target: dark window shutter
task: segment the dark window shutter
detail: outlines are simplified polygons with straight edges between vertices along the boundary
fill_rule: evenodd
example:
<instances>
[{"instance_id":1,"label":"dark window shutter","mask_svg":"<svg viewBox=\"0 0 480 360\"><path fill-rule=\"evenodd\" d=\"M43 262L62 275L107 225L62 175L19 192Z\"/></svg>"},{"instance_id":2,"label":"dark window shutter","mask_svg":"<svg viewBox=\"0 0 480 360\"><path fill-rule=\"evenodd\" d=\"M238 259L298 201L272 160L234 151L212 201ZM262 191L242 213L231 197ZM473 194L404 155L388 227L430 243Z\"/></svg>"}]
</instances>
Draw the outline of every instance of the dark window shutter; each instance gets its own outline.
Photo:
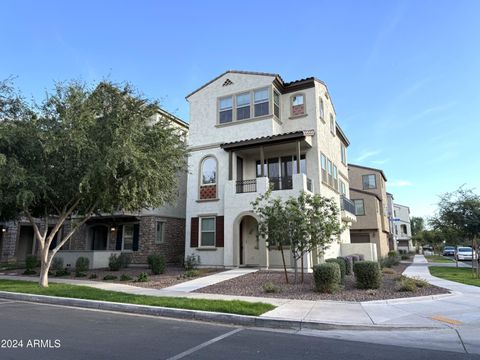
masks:
<instances>
[{"instance_id":1,"label":"dark window shutter","mask_svg":"<svg viewBox=\"0 0 480 360\"><path fill-rule=\"evenodd\" d=\"M197 217L192 217L191 220L191 239L190 247L195 248L193 247L198 247L198 234L199 222L199 218Z\"/></svg>"},{"instance_id":2,"label":"dark window shutter","mask_svg":"<svg viewBox=\"0 0 480 360\"><path fill-rule=\"evenodd\" d=\"M138 251L139 247L139 224L134 224L133 233L133 239L132 250L134 251Z\"/></svg>"},{"instance_id":3,"label":"dark window shutter","mask_svg":"<svg viewBox=\"0 0 480 360\"><path fill-rule=\"evenodd\" d=\"M216 219L216 247L224 247L224 216L217 216Z\"/></svg>"},{"instance_id":4,"label":"dark window shutter","mask_svg":"<svg viewBox=\"0 0 480 360\"><path fill-rule=\"evenodd\" d=\"M123 230L123 226L118 226L116 236L117 234L116 241L116 250L121 250L122 248Z\"/></svg>"}]
</instances>

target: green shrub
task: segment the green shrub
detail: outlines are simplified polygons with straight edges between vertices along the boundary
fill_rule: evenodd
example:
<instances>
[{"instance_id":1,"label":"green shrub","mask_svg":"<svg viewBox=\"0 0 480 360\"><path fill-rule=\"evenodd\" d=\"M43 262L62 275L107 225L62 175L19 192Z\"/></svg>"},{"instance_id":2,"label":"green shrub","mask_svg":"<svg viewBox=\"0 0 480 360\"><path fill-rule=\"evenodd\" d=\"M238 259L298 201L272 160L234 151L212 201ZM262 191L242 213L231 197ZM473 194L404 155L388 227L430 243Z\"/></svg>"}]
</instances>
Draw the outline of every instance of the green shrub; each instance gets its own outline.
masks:
<instances>
[{"instance_id":1,"label":"green shrub","mask_svg":"<svg viewBox=\"0 0 480 360\"><path fill-rule=\"evenodd\" d=\"M70 275L70 271L66 268L64 268L56 271L54 276L57 277L61 277Z\"/></svg>"},{"instance_id":2,"label":"green shrub","mask_svg":"<svg viewBox=\"0 0 480 360\"><path fill-rule=\"evenodd\" d=\"M264 292L269 293L277 293L281 290L280 289L278 286L271 282L266 282L262 287Z\"/></svg>"},{"instance_id":3,"label":"green shrub","mask_svg":"<svg viewBox=\"0 0 480 360\"><path fill-rule=\"evenodd\" d=\"M353 260L351 256L346 256L342 258L345 260L346 264L346 275L351 275L353 272Z\"/></svg>"},{"instance_id":4,"label":"green shrub","mask_svg":"<svg viewBox=\"0 0 480 360\"><path fill-rule=\"evenodd\" d=\"M165 268L166 266L164 257L159 255L158 255L153 254L148 256L147 260L149 267L154 275L162 274L165 272Z\"/></svg>"},{"instance_id":5,"label":"green shrub","mask_svg":"<svg viewBox=\"0 0 480 360\"><path fill-rule=\"evenodd\" d=\"M415 280L414 279L403 276L401 276L399 280L397 282L397 291L402 292L415 292L417 289L417 285Z\"/></svg>"},{"instance_id":6,"label":"green shrub","mask_svg":"<svg viewBox=\"0 0 480 360\"><path fill-rule=\"evenodd\" d=\"M126 274L122 274L120 278L120 281L132 281L133 279L132 277Z\"/></svg>"},{"instance_id":7,"label":"green shrub","mask_svg":"<svg viewBox=\"0 0 480 360\"><path fill-rule=\"evenodd\" d=\"M119 271L121 267L121 262L119 256L115 254L111 254L109 258L109 264L108 266L110 271Z\"/></svg>"},{"instance_id":8,"label":"green shrub","mask_svg":"<svg viewBox=\"0 0 480 360\"><path fill-rule=\"evenodd\" d=\"M136 280L136 282L147 282L148 280L148 274L145 272L141 272L138 276Z\"/></svg>"},{"instance_id":9,"label":"green shrub","mask_svg":"<svg viewBox=\"0 0 480 360\"><path fill-rule=\"evenodd\" d=\"M108 281L112 280L116 280L118 277L114 275L105 275L103 279L104 280Z\"/></svg>"},{"instance_id":10,"label":"green shrub","mask_svg":"<svg viewBox=\"0 0 480 360\"><path fill-rule=\"evenodd\" d=\"M354 272L356 280L357 287L361 289L376 289L380 287L382 279L382 275L379 264L377 262L369 261L364 261L360 262L356 262L353 267Z\"/></svg>"},{"instance_id":11,"label":"green shrub","mask_svg":"<svg viewBox=\"0 0 480 360\"><path fill-rule=\"evenodd\" d=\"M86 276L86 272L88 271L89 267L89 259L85 257L80 257L76 260L75 269L75 276L79 277Z\"/></svg>"},{"instance_id":12,"label":"green shrub","mask_svg":"<svg viewBox=\"0 0 480 360\"><path fill-rule=\"evenodd\" d=\"M119 256L120 268L128 268L132 260L132 255L128 253L121 253Z\"/></svg>"},{"instance_id":13,"label":"green shrub","mask_svg":"<svg viewBox=\"0 0 480 360\"><path fill-rule=\"evenodd\" d=\"M64 263L63 258L59 257L54 257L51 264L50 269L54 272L59 271L64 269Z\"/></svg>"},{"instance_id":14,"label":"green shrub","mask_svg":"<svg viewBox=\"0 0 480 360\"><path fill-rule=\"evenodd\" d=\"M401 256L401 260L409 260L411 259L411 255L409 254L402 254Z\"/></svg>"},{"instance_id":15,"label":"green shrub","mask_svg":"<svg viewBox=\"0 0 480 360\"><path fill-rule=\"evenodd\" d=\"M35 268L39 266L40 265L39 260L36 256L32 255L30 255L26 257L25 263L26 271L34 271ZM36 272L32 272L34 273Z\"/></svg>"},{"instance_id":16,"label":"green shrub","mask_svg":"<svg viewBox=\"0 0 480 360\"><path fill-rule=\"evenodd\" d=\"M394 275L398 273L394 270L390 268L382 268L382 272L383 274Z\"/></svg>"},{"instance_id":17,"label":"green shrub","mask_svg":"<svg viewBox=\"0 0 480 360\"><path fill-rule=\"evenodd\" d=\"M397 257L397 252L394 250L388 252L388 257L395 257L393 258Z\"/></svg>"},{"instance_id":18,"label":"green shrub","mask_svg":"<svg viewBox=\"0 0 480 360\"><path fill-rule=\"evenodd\" d=\"M343 283L345 282L346 268L346 262L344 259L340 258L332 258L325 261L328 263L336 263L339 265L341 274L341 278L340 282Z\"/></svg>"},{"instance_id":19,"label":"green shrub","mask_svg":"<svg viewBox=\"0 0 480 360\"><path fill-rule=\"evenodd\" d=\"M89 279L96 279L98 277L97 274L93 273L89 276Z\"/></svg>"},{"instance_id":20,"label":"green shrub","mask_svg":"<svg viewBox=\"0 0 480 360\"><path fill-rule=\"evenodd\" d=\"M341 280L341 275L340 266L338 263L330 262L329 263L325 263L313 266L313 269L315 284L316 291L330 293L336 291Z\"/></svg>"},{"instance_id":21,"label":"green shrub","mask_svg":"<svg viewBox=\"0 0 480 360\"><path fill-rule=\"evenodd\" d=\"M193 270L197 268L200 264L200 257L197 255L191 254L186 257L184 263L184 269L188 271L189 270Z\"/></svg>"},{"instance_id":22,"label":"green shrub","mask_svg":"<svg viewBox=\"0 0 480 360\"><path fill-rule=\"evenodd\" d=\"M382 258L380 261L380 266L383 268L390 268L399 264L400 262L400 260L398 256L393 257L387 256L389 257Z\"/></svg>"}]
</instances>

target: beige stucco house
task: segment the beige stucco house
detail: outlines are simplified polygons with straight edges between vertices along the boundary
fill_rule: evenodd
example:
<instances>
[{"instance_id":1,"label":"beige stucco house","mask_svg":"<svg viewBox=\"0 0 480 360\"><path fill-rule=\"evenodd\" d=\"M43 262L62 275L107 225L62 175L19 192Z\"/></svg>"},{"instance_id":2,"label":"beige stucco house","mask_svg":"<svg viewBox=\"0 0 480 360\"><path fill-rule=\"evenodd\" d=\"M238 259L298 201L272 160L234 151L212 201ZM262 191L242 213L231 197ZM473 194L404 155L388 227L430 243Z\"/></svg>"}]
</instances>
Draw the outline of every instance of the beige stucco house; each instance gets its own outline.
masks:
<instances>
[{"instance_id":1,"label":"beige stucco house","mask_svg":"<svg viewBox=\"0 0 480 360\"><path fill-rule=\"evenodd\" d=\"M186 234L186 255L194 254L200 257L202 265L227 267L254 266L273 268L281 266L280 252L275 249L268 249L265 240L257 237L257 217L252 211L251 202L271 186L275 197L286 198L297 195L302 191L321 194L335 199L342 210L340 219L349 225L356 220L353 204L349 199L349 182L346 153L349 141L337 123L335 111L326 84L313 77L286 83L278 74L237 71L227 71L186 96L190 106L189 159L189 173L187 181ZM328 258L359 251L370 247L366 246L354 248L350 244L350 234L347 229L330 247L324 257ZM322 259L315 252L307 255L303 262L307 270Z\"/></svg>"},{"instance_id":2,"label":"beige stucco house","mask_svg":"<svg viewBox=\"0 0 480 360\"><path fill-rule=\"evenodd\" d=\"M394 216L392 220L393 225L394 229L392 229L395 235L397 243L398 250L409 252L415 250L413 245L412 238L410 219L410 207L406 206L395 203L393 204L394 210Z\"/></svg>"},{"instance_id":3,"label":"beige stucco house","mask_svg":"<svg viewBox=\"0 0 480 360\"><path fill-rule=\"evenodd\" d=\"M376 245L377 256L382 257L387 256L389 249L389 237L390 231L388 211L388 201L386 189L386 185L387 179L382 170L353 164L349 164L348 169L350 184L350 196L355 205L357 220L350 229L351 242L357 244L368 243L372 243Z\"/></svg>"}]
</instances>

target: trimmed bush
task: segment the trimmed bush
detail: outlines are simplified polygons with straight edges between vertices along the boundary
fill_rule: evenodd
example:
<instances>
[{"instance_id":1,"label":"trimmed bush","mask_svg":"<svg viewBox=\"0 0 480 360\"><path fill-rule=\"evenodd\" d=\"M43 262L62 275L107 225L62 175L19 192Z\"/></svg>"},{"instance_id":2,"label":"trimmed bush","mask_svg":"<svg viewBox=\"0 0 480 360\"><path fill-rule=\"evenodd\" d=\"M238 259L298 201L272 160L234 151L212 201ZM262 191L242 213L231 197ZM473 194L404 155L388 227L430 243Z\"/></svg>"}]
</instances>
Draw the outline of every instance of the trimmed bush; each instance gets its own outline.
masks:
<instances>
[{"instance_id":1,"label":"trimmed bush","mask_svg":"<svg viewBox=\"0 0 480 360\"><path fill-rule=\"evenodd\" d=\"M28 255L30 256L27 256L25 261L26 273L27 271L34 274L35 273L34 269L39 266L39 260L36 256L32 255Z\"/></svg>"},{"instance_id":2,"label":"trimmed bush","mask_svg":"<svg viewBox=\"0 0 480 360\"><path fill-rule=\"evenodd\" d=\"M188 271L189 270L193 270L197 268L200 264L200 257L197 255L191 254L186 257L184 263L184 269Z\"/></svg>"},{"instance_id":3,"label":"trimmed bush","mask_svg":"<svg viewBox=\"0 0 480 360\"><path fill-rule=\"evenodd\" d=\"M165 271L165 260L163 256L153 254L148 256L147 260L149 267L154 275L163 274Z\"/></svg>"},{"instance_id":4,"label":"trimmed bush","mask_svg":"<svg viewBox=\"0 0 480 360\"><path fill-rule=\"evenodd\" d=\"M331 293L338 289L338 286L341 280L341 276L340 265L335 262L329 262L313 266L313 270L315 283L315 287L317 291L322 292Z\"/></svg>"},{"instance_id":5,"label":"trimmed bush","mask_svg":"<svg viewBox=\"0 0 480 360\"><path fill-rule=\"evenodd\" d=\"M54 272L56 272L64 269L64 263L63 258L59 257L54 257L52 261L50 269Z\"/></svg>"},{"instance_id":6,"label":"trimmed bush","mask_svg":"<svg viewBox=\"0 0 480 360\"><path fill-rule=\"evenodd\" d=\"M281 290L280 289L278 286L271 282L266 282L262 287L264 292L269 293L277 293Z\"/></svg>"},{"instance_id":7,"label":"trimmed bush","mask_svg":"<svg viewBox=\"0 0 480 360\"><path fill-rule=\"evenodd\" d=\"M397 257L397 252L393 250L388 252L388 257L395 257L393 258Z\"/></svg>"},{"instance_id":8,"label":"trimmed bush","mask_svg":"<svg viewBox=\"0 0 480 360\"><path fill-rule=\"evenodd\" d=\"M109 270L112 271L118 271L123 268L127 268L131 262L131 254L123 253L119 255L115 254L111 254L109 258Z\"/></svg>"},{"instance_id":9,"label":"trimmed bush","mask_svg":"<svg viewBox=\"0 0 480 360\"><path fill-rule=\"evenodd\" d=\"M119 256L120 267L123 268L128 268L132 260L132 255L128 253L121 253Z\"/></svg>"},{"instance_id":10,"label":"trimmed bush","mask_svg":"<svg viewBox=\"0 0 480 360\"><path fill-rule=\"evenodd\" d=\"M86 275L87 270L88 272L89 266L89 259L85 257L79 257L76 262L75 267L75 273L77 277L87 276Z\"/></svg>"},{"instance_id":11,"label":"trimmed bush","mask_svg":"<svg viewBox=\"0 0 480 360\"><path fill-rule=\"evenodd\" d=\"M344 284L346 272L346 262L344 259L340 258L332 258L325 261L328 263L336 263L339 265L341 274L341 278L340 282Z\"/></svg>"},{"instance_id":12,"label":"trimmed bush","mask_svg":"<svg viewBox=\"0 0 480 360\"><path fill-rule=\"evenodd\" d=\"M93 273L89 276L89 279L96 279L98 277L97 274Z\"/></svg>"},{"instance_id":13,"label":"trimmed bush","mask_svg":"<svg viewBox=\"0 0 480 360\"><path fill-rule=\"evenodd\" d=\"M54 275L56 277L61 277L70 275L70 271L66 268L58 270L57 270Z\"/></svg>"},{"instance_id":14,"label":"trimmed bush","mask_svg":"<svg viewBox=\"0 0 480 360\"><path fill-rule=\"evenodd\" d=\"M379 264L377 262L369 261L364 261L360 262L356 262L353 267L354 273L355 275L357 288L362 289L376 289L380 287L382 279L382 275Z\"/></svg>"},{"instance_id":15,"label":"trimmed bush","mask_svg":"<svg viewBox=\"0 0 480 360\"><path fill-rule=\"evenodd\" d=\"M381 259L380 262L380 266L383 268L390 268L399 264L400 263L400 259L396 254L395 257L389 256Z\"/></svg>"},{"instance_id":16,"label":"trimmed bush","mask_svg":"<svg viewBox=\"0 0 480 360\"><path fill-rule=\"evenodd\" d=\"M351 256L346 256L342 258L346 261L346 275L351 275L353 272L353 260Z\"/></svg>"}]
</instances>

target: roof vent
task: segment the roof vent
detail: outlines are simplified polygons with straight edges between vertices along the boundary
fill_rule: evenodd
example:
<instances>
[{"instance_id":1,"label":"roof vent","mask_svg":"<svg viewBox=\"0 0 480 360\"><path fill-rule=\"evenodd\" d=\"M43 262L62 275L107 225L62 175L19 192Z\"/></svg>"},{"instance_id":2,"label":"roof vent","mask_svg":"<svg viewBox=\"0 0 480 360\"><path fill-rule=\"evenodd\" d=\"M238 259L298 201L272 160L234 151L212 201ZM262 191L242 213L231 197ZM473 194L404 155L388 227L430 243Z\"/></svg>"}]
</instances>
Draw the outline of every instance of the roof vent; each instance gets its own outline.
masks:
<instances>
[{"instance_id":1,"label":"roof vent","mask_svg":"<svg viewBox=\"0 0 480 360\"><path fill-rule=\"evenodd\" d=\"M227 86L231 85L234 83L229 79L227 78L223 84L222 86L224 87Z\"/></svg>"}]
</instances>

